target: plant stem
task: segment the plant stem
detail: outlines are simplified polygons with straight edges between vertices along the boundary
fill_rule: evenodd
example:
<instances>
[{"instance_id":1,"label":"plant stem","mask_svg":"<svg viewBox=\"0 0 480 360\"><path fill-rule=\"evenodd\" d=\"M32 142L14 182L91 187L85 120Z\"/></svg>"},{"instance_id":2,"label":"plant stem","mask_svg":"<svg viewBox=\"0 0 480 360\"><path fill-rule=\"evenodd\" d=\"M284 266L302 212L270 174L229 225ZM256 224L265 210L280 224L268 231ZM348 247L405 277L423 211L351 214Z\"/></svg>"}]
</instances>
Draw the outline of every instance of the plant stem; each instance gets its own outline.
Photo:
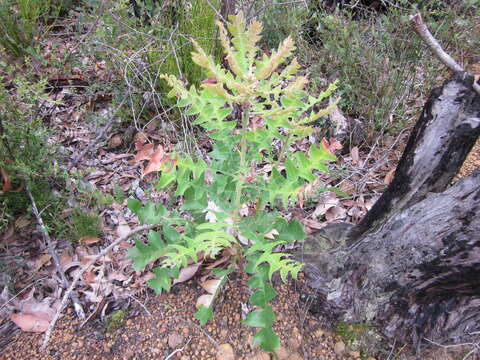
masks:
<instances>
[{"instance_id":1,"label":"plant stem","mask_svg":"<svg viewBox=\"0 0 480 360\"><path fill-rule=\"evenodd\" d=\"M247 143L246 138L248 126L249 117L249 113L248 106L243 109L242 118L241 136L240 145L240 168L239 166L240 171L239 178L236 183L236 196L235 201L236 207L234 217L234 221L237 223L240 217L241 199L241 195L242 189L244 182L244 178L242 173L244 169L246 161Z\"/></svg>"},{"instance_id":2,"label":"plant stem","mask_svg":"<svg viewBox=\"0 0 480 360\"><path fill-rule=\"evenodd\" d=\"M274 166L277 167L279 166L285 155L285 152L289 145L290 136L290 132L285 139L281 148L276 162Z\"/></svg>"}]
</instances>

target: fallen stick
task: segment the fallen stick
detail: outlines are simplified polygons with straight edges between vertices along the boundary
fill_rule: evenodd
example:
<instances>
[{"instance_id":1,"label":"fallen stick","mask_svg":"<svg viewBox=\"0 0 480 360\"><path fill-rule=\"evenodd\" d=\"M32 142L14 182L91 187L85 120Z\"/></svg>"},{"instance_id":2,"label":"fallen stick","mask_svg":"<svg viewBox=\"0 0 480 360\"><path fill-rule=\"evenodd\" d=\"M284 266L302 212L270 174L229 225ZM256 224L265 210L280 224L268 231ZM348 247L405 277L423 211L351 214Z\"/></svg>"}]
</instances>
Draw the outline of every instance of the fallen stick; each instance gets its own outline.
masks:
<instances>
[{"instance_id":1,"label":"fallen stick","mask_svg":"<svg viewBox=\"0 0 480 360\"><path fill-rule=\"evenodd\" d=\"M450 69L455 72L465 72L464 68L459 64L447 53L443 49L439 43L430 32L423 19L420 13L418 13L409 17L415 31L420 37L428 46L435 56L446 66ZM480 86L475 80L472 86L475 91L480 95Z\"/></svg>"},{"instance_id":2,"label":"fallen stick","mask_svg":"<svg viewBox=\"0 0 480 360\"><path fill-rule=\"evenodd\" d=\"M32 205L32 209L37 221L51 257L52 257L53 263L60 278L62 283L63 288L65 289L70 285L61 266L58 256L54 247L50 236L41 216L39 212L34 198L32 194L28 185L27 184L26 191L27 193ZM75 310L79 318L84 319L85 317L85 313L75 293L71 293L70 297L74 305Z\"/></svg>"},{"instance_id":3,"label":"fallen stick","mask_svg":"<svg viewBox=\"0 0 480 360\"><path fill-rule=\"evenodd\" d=\"M140 226L130 231L130 232L116 240L100 252L87 263L83 266L80 269L76 274L72 282L69 287L65 293L59 306L45 334L43 342L41 347L41 351L44 351L48 345L50 339L51 333L63 309L67 303L70 294L73 290L78 282L85 271L99 259L107 254L114 247L123 241L127 240L130 237L135 234L143 231L152 229L161 225L162 224L157 224L153 225L146 225Z\"/></svg>"}]
</instances>

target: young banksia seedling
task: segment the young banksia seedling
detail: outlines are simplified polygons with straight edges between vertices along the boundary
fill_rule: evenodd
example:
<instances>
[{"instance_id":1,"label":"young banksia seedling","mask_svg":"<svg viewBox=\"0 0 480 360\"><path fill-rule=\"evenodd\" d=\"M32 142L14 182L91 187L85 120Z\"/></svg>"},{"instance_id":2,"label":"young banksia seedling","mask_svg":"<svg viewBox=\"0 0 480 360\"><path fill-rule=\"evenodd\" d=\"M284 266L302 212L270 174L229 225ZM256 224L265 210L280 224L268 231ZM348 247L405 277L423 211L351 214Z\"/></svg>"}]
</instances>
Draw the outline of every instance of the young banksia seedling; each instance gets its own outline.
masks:
<instances>
[{"instance_id":1,"label":"young banksia seedling","mask_svg":"<svg viewBox=\"0 0 480 360\"><path fill-rule=\"evenodd\" d=\"M213 147L204 160L183 154L156 152L155 169L161 172L157 188L171 187L182 204L178 210L167 210L163 205L150 202L143 206L138 200L129 199L129 207L144 224L162 224L161 231L150 231L147 244L138 240L130 253L136 269L143 269L148 263L155 262L159 265L152 270L156 276L148 282L157 292L168 291L185 270L220 257L229 257L225 268L215 270L211 279L202 284L207 293L199 299L196 317L204 325L213 314L214 301L231 271L245 272L249 277L248 286L253 290L249 300L255 308L244 320L245 324L259 328L253 341L267 351L274 352L279 345L279 339L272 327L276 319L270 303L277 294L272 284L272 276L277 272L285 283L289 276L296 277L302 266L288 254L278 251L282 244L303 240L306 235L297 220L287 221L279 210L297 202L306 186L317 180L317 172L328 172L327 162L336 159L323 143L311 145L307 151L293 150L297 142L316 131L309 124L326 115L336 106L338 100L334 101L325 109L314 112L313 107L331 95L335 87L335 83L317 97L311 96L305 91L307 76L298 76L299 64L292 56L295 45L290 37L268 56L261 52L257 44L261 38L262 24L255 21L248 24L241 13L225 24L218 22L220 38L226 57L228 69L218 64L194 41L193 61L207 72L207 78L198 89L193 85L188 87L173 75L162 75L172 89L169 95L178 99L177 106L198 125L204 129L212 141ZM238 120L231 115L234 107L241 111Z\"/></svg>"}]
</instances>

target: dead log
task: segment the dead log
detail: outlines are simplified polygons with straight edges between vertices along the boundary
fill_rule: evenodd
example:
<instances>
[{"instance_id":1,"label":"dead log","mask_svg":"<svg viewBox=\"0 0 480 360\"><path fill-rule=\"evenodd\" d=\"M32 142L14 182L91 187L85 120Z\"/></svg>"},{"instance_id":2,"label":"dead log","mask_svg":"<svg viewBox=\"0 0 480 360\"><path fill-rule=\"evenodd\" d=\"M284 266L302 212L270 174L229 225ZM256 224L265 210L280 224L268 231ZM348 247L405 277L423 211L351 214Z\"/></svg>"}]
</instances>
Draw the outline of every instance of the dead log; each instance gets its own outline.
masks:
<instances>
[{"instance_id":1,"label":"dead log","mask_svg":"<svg viewBox=\"0 0 480 360\"><path fill-rule=\"evenodd\" d=\"M473 78L465 73L457 73L440 88L433 91L418 122L412 132L392 183L360 224L354 227L344 224L333 225L310 237L304 242L304 249L300 257L306 265L305 270L311 286L317 290L318 296L313 310L346 321L368 321L387 337L419 346L427 339L440 343L466 340L480 335L480 189L480 170L450 187L450 183L480 135L480 97L472 88Z\"/></svg>"}]
</instances>

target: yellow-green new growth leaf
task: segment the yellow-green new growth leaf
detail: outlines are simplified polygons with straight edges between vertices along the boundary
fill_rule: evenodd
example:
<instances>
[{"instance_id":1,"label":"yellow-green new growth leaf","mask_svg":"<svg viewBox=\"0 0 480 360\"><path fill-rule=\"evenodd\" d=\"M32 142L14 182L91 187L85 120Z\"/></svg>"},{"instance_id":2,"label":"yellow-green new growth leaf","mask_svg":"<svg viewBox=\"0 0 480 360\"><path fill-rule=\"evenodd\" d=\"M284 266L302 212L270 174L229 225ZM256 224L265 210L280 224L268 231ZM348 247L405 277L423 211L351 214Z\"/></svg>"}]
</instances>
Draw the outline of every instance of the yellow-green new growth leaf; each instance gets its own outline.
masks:
<instances>
[{"instance_id":1,"label":"yellow-green new growth leaf","mask_svg":"<svg viewBox=\"0 0 480 360\"><path fill-rule=\"evenodd\" d=\"M245 17L242 11L236 16L229 16L230 22L227 22L226 25L232 36L231 42L233 43L234 49L229 46L225 46L229 43L223 24L219 23L221 33L221 40L227 53L227 59L234 73L241 78L246 79L253 80L250 75L257 52L256 44L261 38L260 34L262 30L262 24L257 21L253 21L247 26Z\"/></svg>"},{"instance_id":2,"label":"yellow-green new growth leaf","mask_svg":"<svg viewBox=\"0 0 480 360\"><path fill-rule=\"evenodd\" d=\"M290 56L295 48L294 43L291 37L287 37L282 43L279 47L277 51L274 51L266 63L258 69L256 75L258 80L263 80L269 77L278 67L284 60Z\"/></svg>"},{"instance_id":3,"label":"yellow-green new growth leaf","mask_svg":"<svg viewBox=\"0 0 480 360\"><path fill-rule=\"evenodd\" d=\"M280 79L283 79L288 80L291 76L296 74L300 68L300 66L298 62L296 57L294 57L290 63L284 68L280 74Z\"/></svg>"},{"instance_id":4,"label":"yellow-green new growth leaf","mask_svg":"<svg viewBox=\"0 0 480 360\"><path fill-rule=\"evenodd\" d=\"M224 26L220 21L216 21L219 28L219 34L221 43L224 49L226 55L226 59L228 63L230 68L236 75L241 77L244 73L240 66L236 60L235 52L231 46L227 31Z\"/></svg>"},{"instance_id":5,"label":"yellow-green new growth leaf","mask_svg":"<svg viewBox=\"0 0 480 360\"><path fill-rule=\"evenodd\" d=\"M209 75L215 77L218 81L226 84L230 87L231 82L226 75L224 70L218 65L214 61L212 57L207 55L201 46L193 39L191 39L192 42L196 51L192 52L192 59L195 63L208 71Z\"/></svg>"},{"instance_id":6,"label":"yellow-green new growth leaf","mask_svg":"<svg viewBox=\"0 0 480 360\"><path fill-rule=\"evenodd\" d=\"M188 92L183 82L177 79L176 76L172 75L164 74L160 74L160 78L165 80L172 88L172 91L170 91L169 96L171 97L176 95L177 96L181 98L184 98L188 96Z\"/></svg>"},{"instance_id":7,"label":"yellow-green new growth leaf","mask_svg":"<svg viewBox=\"0 0 480 360\"><path fill-rule=\"evenodd\" d=\"M303 76L299 76L292 82L290 82L284 90L284 93L288 96L293 96L296 92L301 91L303 90L308 83L308 81L307 77Z\"/></svg>"},{"instance_id":8,"label":"yellow-green new growth leaf","mask_svg":"<svg viewBox=\"0 0 480 360\"><path fill-rule=\"evenodd\" d=\"M313 111L310 116L303 120L297 123L300 124L305 124L313 122L317 120L322 117L327 115L336 108L338 103L341 99L339 97L332 102L325 108L315 113Z\"/></svg>"}]
</instances>

